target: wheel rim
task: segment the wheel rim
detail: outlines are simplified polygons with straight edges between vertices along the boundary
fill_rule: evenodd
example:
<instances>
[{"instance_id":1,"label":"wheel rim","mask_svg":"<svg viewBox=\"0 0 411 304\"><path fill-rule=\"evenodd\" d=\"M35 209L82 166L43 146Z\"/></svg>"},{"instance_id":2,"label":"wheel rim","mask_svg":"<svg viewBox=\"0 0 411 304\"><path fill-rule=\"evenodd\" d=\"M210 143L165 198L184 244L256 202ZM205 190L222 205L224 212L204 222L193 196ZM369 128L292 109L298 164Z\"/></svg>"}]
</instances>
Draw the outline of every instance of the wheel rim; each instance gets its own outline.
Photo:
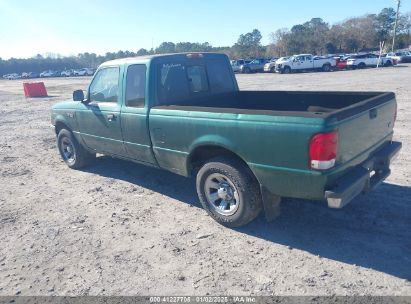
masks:
<instances>
[{"instance_id":1,"label":"wheel rim","mask_svg":"<svg viewBox=\"0 0 411 304\"><path fill-rule=\"evenodd\" d=\"M73 144L69 138L65 137L63 137L61 141L61 153L63 157L63 159L67 162L72 163L76 160L75 149Z\"/></svg>"},{"instance_id":2,"label":"wheel rim","mask_svg":"<svg viewBox=\"0 0 411 304\"><path fill-rule=\"evenodd\" d=\"M233 215L239 208L240 202L239 194L236 188L233 183L229 178L222 174L218 173L210 174L206 179L204 188L206 197L209 204L216 212L222 215L227 216Z\"/></svg>"}]
</instances>

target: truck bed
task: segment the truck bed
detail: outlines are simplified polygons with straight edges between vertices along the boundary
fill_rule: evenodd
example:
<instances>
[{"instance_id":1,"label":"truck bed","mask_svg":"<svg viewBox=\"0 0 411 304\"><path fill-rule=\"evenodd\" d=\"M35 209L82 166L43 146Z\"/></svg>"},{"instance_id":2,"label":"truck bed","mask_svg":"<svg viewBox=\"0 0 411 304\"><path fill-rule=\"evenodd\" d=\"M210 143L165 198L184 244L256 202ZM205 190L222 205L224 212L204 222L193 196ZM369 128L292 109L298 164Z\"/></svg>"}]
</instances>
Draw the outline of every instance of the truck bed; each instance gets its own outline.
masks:
<instances>
[{"instance_id":1,"label":"truck bed","mask_svg":"<svg viewBox=\"0 0 411 304\"><path fill-rule=\"evenodd\" d=\"M199 98L167 105L153 107L150 113L150 127L154 151L158 159L169 159L168 163L160 163L161 167L169 168L179 163L182 169L185 163L184 155L197 145L198 139L208 139L210 143L230 148L246 160L257 176L272 186L271 191L281 196L316 199L320 199L324 191L335 186L336 180L366 160L392 140L396 109L395 94L388 92L384 93L374 92L336 92L238 91L240 92L218 96ZM336 166L325 172L315 172L309 169L308 149L310 140L316 133L338 131L338 148ZM313 176L322 176L317 181L321 180L325 183L321 186L315 185ZM274 181L271 177L276 175L285 177ZM288 189L286 193L277 189ZM177 168L176 172L183 171Z\"/></svg>"},{"instance_id":2,"label":"truck bed","mask_svg":"<svg viewBox=\"0 0 411 304\"><path fill-rule=\"evenodd\" d=\"M340 120L372 108L389 101L395 98L394 93L388 92L326 92L304 91L239 91L233 93L194 99L153 107L157 109L172 109L176 110L242 114L270 115L279 116L293 116L314 117L329 118L333 117Z\"/></svg>"}]
</instances>

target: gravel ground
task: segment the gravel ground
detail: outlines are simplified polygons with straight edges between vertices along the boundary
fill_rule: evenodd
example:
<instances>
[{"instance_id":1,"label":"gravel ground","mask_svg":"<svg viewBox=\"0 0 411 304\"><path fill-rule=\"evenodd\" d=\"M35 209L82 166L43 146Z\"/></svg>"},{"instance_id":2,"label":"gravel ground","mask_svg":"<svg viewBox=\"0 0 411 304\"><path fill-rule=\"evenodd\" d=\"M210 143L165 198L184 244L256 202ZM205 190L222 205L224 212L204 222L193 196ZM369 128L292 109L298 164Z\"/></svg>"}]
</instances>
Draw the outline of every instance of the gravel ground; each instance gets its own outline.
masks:
<instances>
[{"instance_id":1,"label":"gravel ground","mask_svg":"<svg viewBox=\"0 0 411 304\"><path fill-rule=\"evenodd\" d=\"M49 108L53 103L70 98L73 89L86 88L90 78L46 79L45 83L51 98L25 99L22 94L22 81L0 81L0 295L277 295L411 295L411 132L411 64L398 67L327 73L309 73L288 75L258 74L237 76L241 89L266 90L345 90L396 91L399 107L395 138L404 144L402 152L392 168L393 173L384 184L368 195L360 197L342 210L327 209L324 203L288 199L283 202L282 214L275 222L267 223L262 216L245 228L231 230L218 225L200 207L195 191L194 181L162 171L101 156L95 165L82 171L69 170L58 156L54 135L50 127Z\"/></svg>"}]
</instances>

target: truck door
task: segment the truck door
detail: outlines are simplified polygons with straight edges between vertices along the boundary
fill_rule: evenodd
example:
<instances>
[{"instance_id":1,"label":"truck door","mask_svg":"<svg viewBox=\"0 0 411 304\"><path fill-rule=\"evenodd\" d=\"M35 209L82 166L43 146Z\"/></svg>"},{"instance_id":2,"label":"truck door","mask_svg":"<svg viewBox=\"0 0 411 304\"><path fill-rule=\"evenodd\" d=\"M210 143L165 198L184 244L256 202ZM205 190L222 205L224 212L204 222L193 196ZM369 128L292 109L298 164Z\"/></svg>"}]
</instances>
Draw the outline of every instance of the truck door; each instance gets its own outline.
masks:
<instances>
[{"instance_id":1,"label":"truck door","mask_svg":"<svg viewBox=\"0 0 411 304\"><path fill-rule=\"evenodd\" d=\"M134 64L127 67L125 82L125 93L123 105L121 109L121 126L123 134L124 143L128 157L134 160L146 163L156 164L156 162L152 152L148 126L148 108L146 103L147 81L147 69L145 64Z\"/></svg>"},{"instance_id":2,"label":"truck door","mask_svg":"<svg viewBox=\"0 0 411 304\"><path fill-rule=\"evenodd\" d=\"M305 58L304 70L305 69L313 69L314 67L314 61L313 56L309 55L304 56Z\"/></svg>"},{"instance_id":3,"label":"truck door","mask_svg":"<svg viewBox=\"0 0 411 304\"><path fill-rule=\"evenodd\" d=\"M106 67L99 70L93 79L90 85L88 95L89 102L85 104L80 104L76 116L81 136L87 146L97 152L125 156L125 151L122 139L120 110L121 90L119 90L120 70L118 66L112 67Z\"/></svg>"},{"instance_id":4,"label":"truck door","mask_svg":"<svg viewBox=\"0 0 411 304\"><path fill-rule=\"evenodd\" d=\"M377 66L379 57L378 56L373 54L369 54L367 57L367 66Z\"/></svg>"},{"instance_id":5,"label":"truck door","mask_svg":"<svg viewBox=\"0 0 411 304\"><path fill-rule=\"evenodd\" d=\"M293 67L296 69L302 70L307 69L311 69L312 67L312 60L308 60L310 59L310 56L298 56L297 58L296 56L296 61L294 63Z\"/></svg>"}]
</instances>

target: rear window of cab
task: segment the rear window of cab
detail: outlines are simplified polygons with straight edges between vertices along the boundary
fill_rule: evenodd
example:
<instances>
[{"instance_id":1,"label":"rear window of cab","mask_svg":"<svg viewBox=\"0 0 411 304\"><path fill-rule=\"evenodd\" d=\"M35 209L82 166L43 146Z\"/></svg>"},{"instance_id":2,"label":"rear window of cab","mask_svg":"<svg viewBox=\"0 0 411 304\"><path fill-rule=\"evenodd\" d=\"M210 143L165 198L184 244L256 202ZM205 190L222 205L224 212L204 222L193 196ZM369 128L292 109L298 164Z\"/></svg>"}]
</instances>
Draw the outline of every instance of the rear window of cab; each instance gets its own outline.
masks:
<instances>
[{"instance_id":1,"label":"rear window of cab","mask_svg":"<svg viewBox=\"0 0 411 304\"><path fill-rule=\"evenodd\" d=\"M169 104L190 99L190 98L201 97L214 94L222 94L231 92L236 90L235 84L232 78L231 67L222 56L221 58L194 59L180 60L177 59L166 62L157 63L156 67L157 83L157 105Z\"/></svg>"}]
</instances>

